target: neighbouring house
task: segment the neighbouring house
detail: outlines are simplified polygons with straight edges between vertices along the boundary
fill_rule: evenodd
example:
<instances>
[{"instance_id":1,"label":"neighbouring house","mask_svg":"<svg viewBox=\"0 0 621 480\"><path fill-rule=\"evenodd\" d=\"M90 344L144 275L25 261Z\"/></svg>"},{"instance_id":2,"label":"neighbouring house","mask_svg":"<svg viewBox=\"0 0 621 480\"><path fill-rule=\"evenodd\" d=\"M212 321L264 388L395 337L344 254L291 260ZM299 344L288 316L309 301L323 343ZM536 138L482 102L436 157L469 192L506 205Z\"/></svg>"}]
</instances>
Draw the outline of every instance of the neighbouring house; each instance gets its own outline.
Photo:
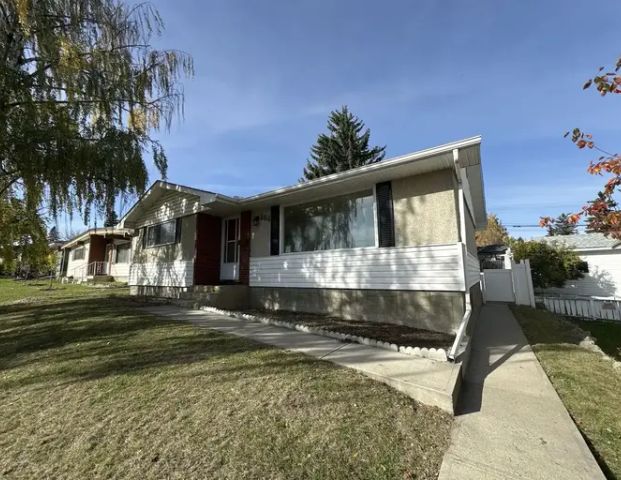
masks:
<instances>
[{"instance_id":1,"label":"neighbouring house","mask_svg":"<svg viewBox=\"0 0 621 480\"><path fill-rule=\"evenodd\" d=\"M499 244L495 244L478 247L477 250L478 261L480 262L481 270L486 269L504 269L506 266L508 251L510 256L510 250L508 246Z\"/></svg>"},{"instance_id":2,"label":"neighbouring house","mask_svg":"<svg viewBox=\"0 0 621 480\"><path fill-rule=\"evenodd\" d=\"M552 244L562 245L574 251L585 263L584 278L567 281L563 288L554 288L546 289L546 293L552 293L587 296L621 297L621 241L605 236L600 233L586 233L573 235L541 237L536 239Z\"/></svg>"},{"instance_id":3,"label":"neighbouring house","mask_svg":"<svg viewBox=\"0 0 621 480\"><path fill-rule=\"evenodd\" d=\"M59 277L79 282L90 280L113 280L127 283L129 276L129 269L131 261L131 236L134 230L123 228L111 227L109 228L97 228L91 229L76 236L64 243L61 248L61 255L59 271Z\"/></svg>"},{"instance_id":4,"label":"neighbouring house","mask_svg":"<svg viewBox=\"0 0 621 480\"><path fill-rule=\"evenodd\" d=\"M480 137L475 137L248 197L238 198L157 180L121 220L119 227L134 229L129 285L133 294L192 299L223 308L257 308L332 314L349 318L396 323L461 335L471 311L481 304L475 230L485 227L487 219L480 159Z\"/></svg>"}]
</instances>

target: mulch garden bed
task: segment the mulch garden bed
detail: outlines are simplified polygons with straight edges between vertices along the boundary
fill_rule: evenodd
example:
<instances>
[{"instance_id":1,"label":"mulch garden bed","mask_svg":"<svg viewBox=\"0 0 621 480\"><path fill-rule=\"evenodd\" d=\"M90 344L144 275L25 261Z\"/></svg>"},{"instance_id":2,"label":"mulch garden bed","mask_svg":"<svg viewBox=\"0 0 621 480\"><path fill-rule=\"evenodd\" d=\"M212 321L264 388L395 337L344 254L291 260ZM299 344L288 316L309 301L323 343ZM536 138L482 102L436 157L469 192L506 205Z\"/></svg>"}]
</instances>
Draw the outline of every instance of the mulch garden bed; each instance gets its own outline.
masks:
<instances>
[{"instance_id":1,"label":"mulch garden bed","mask_svg":"<svg viewBox=\"0 0 621 480\"><path fill-rule=\"evenodd\" d=\"M294 324L317 328L339 333L371 338L376 340L398 345L409 345L424 348L431 348L449 350L455 340L455 335L415 328L407 326L388 323L379 323L357 320L350 320L338 317L315 314L281 311L246 310L244 313L265 317Z\"/></svg>"}]
</instances>

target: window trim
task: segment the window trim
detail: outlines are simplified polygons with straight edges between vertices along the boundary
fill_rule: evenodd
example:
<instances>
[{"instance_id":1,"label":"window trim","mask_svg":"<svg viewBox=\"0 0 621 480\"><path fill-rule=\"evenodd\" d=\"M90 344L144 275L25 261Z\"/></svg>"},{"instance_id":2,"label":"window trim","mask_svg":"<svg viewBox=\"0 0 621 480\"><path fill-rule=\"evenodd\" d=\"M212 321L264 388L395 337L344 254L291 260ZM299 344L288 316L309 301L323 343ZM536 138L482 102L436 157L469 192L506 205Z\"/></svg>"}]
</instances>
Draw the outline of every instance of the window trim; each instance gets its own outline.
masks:
<instances>
[{"instance_id":1,"label":"window trim","mask_svg":"<svg viewBox=\"0 0 621 480\"><path fill-rule=\"evenodd\" d=\"M379 248L378 233L378 222L376 214L377 204L375 184L366 188L356 189L335 195L323 196L319 196L311 200L300 202L289 202L280 204L279 227L279 255L292 255L309 254L318 252L337 251L353 251L361 249L366 249ZM284 209L288 207L297 206L319 201L331 199L362 192L370 192L372 197L373 211L374 244L360 247L345 247L333 249L304 251L300 252L285 252L284 248L285 232ZM388 248L395 248L393 247L385 247Z\"/></svg>"},{"instance_id":2,"label":"window trim","mask_svg":"<svg viewBox=\"0 0 621 480\"><path fill-rule=\"evenodd\" d=\"M127 243L116 244L115 247L115 251L114 260L113 264L127 264L131 263L131 242L127 242ZM119 262L118 259L118 254L120 247L126 248L127 247L128 252L128 256L127 261L123 262Z\"/></svg>"},{"instance_id":3,"label":"window trim","mask_svg":"<svg viewBox=\"0 0 621 480\"><path fill-rule=\"evenodd\" d=\"M239 264L240 257L241 251L240 252L241 234L241 216L235 216L233 217L229 217L223 218L222 238L221 259L221 265L226 265ZM228 221L236 220L236 236L235 240L227 240L227 235ZM234 243L235 247L234 254L235 252L235 261L229 263L226 258L227 248L229 243Z\"/></svg>"},{"instance_id":4,"label":"window trim","mask_svg":"<svg viewBox=\"0 0 621 480\"><path fill-rule=\"evenodd\" d=\"M177 217L179 218L175 218L161 222L143 227L143 249L155 248L164 246L173 245L180 242L180 232L178 232L182 227L181 217ZM168 242L160 243L155 243L151 245L148 244L148 234L149 230L169 223L173 223L175 226L175 233L172 241Z\"/></svg>"},{"instance_id":5,"label":"window trim","mask_svg":"<svg viewBox=\"0 0 621 480\"><path fill-rule=\"evenodd\" d=\"M85 258L85 246L83 245L73 249L72 254L71 260L74 261L84 260ZM75 254L77 250L81 250L82 251L82 255L81 258L75 258Z\"/></svg>"}]
</instances>

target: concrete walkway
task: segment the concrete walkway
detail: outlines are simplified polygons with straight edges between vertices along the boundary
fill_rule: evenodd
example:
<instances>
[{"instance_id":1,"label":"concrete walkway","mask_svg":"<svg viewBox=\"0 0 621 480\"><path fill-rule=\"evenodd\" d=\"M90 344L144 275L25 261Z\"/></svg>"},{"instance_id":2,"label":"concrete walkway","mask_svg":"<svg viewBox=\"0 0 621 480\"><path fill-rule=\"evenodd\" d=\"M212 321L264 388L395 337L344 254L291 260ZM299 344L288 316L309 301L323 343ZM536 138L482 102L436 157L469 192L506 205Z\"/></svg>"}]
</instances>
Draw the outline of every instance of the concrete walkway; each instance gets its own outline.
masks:
<instances>
[{"instance_id":1,"label":"concrete walkway","mask_svg":"<svg viewBox=\"0 0 621 480\"><path fill-rule=\"evenodd\" d=\"M418 358L395 352L353 343L344 343L334 339L297 331L234 318L219 314L198 310L189 310L174 306L152 306L143 309L151 313L182 321L188 321L201 326L304 354L356 370L371 378L385 383L416 400L426 404L436 406L453 414L460 368L459 364L433 361L425 358Z\"/></svg>"},{"instance_id":2,"label":"concrete walkway","mask_svg":"<svg viewBox=\"0 0 621 480\"><path fill-rule=\"evenodd\" d=\"M527 342L517 322L506 305L488 304L483 309L476 329L470 361L460 398L449 450L445 456L439 477L440 480L497 479L536 479L591 480L604 479L603 474Z\"/></svg>"}]
</instances>

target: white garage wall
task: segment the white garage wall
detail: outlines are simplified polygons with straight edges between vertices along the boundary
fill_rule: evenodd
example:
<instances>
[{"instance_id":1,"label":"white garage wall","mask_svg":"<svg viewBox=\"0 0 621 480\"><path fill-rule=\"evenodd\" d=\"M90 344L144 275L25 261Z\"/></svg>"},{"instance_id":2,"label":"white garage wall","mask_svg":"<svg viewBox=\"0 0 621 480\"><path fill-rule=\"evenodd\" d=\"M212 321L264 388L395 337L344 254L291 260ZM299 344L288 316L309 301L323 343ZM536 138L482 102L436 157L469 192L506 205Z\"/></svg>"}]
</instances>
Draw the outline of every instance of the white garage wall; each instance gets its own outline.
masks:
<instances>
[{"instance_id":1,"label":"white garage wall","mask_svg":"<svg viewBox=\"0 0 621 480\"><path fill-rule=\"evenodd\" d=\"M545 292L552 293L558 293L576 295L599 296L616 296L621 297L621 250L607 250L600 252L595 251L587 252L577 252L582 260L588 262L589 272L581 279L568 281L562 289L546 289Z\"/></svg>"}]
</instances>

